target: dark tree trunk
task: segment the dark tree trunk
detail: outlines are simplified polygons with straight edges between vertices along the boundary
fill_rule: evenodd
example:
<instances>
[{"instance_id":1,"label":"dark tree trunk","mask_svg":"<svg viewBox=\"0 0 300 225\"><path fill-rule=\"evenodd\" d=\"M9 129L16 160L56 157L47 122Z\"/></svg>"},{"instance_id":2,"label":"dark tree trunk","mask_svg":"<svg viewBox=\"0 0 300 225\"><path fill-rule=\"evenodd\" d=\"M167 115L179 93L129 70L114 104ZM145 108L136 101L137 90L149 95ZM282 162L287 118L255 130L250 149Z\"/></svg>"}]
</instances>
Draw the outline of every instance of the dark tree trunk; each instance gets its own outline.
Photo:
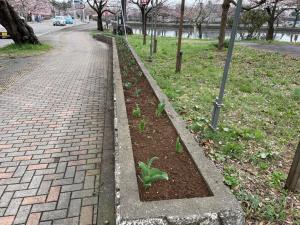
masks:
<instances>
[{"instance_id":1,"label":"dark tree trunk","mask_svg":"<svg viewBox=\"0 0 300 225\"><path fill-rule=\"evenodd\" d=\"M273 40L274 36L274 26L275 20L271 18L270 18L268 22L268 28L266 36L266 40Z\"/></svg>"},{"instance_id":2,"label":"dark tree trunk","mask_svg":"<svg viewBox=\"0 0 300 225\"><path fill-rule=\"evenodd\" d=\"M141 7L140 10L141 10L142 22L142 27L143 41L143 45L146 45L146 37L147 33L146 26L147 20L146 16L145 7Z\"/></svg>"},{"instance_id":3,"label":"dark tree trunk","mask_svg":"<svg viewBox=\"0 0 300 225\"><path fill-rule=\"evenodd\" d=\"M299 19L300 10L296 9L295 12L296 14L295 19L293 24L293 28L295 28L297 24L297 22ZM295 43L297 41L298 37L298 35L295 35L295 36L292 34L291 33L290 42L293 42L293 38L295 38Z\"/></svg>"},{"instance_id":4,"label":"dark tree trunk","mask_svg":"<svg viewBox=\"0 0 300 225\"><path fill-rule=\"evenodd\" d=\"M276 16L277 17L280 15L275 16L277 7L278 0L275 0L274 5L271 7L267 7L266 10L269 16L269 18L267 22L268 22L268 28L266 36L266 40L273 40L274 36L274 24L276 20Z\"/></svg>"},{"instance_id":5,"label":"dark tree trunk","mask_svg":"<svg viewBox=\"0 0 300 225\"><path fill-rule=\"evenodd\" d=\"M219 41L218 45L218 49L221 50L224 48L224 44L225 38L226 29L228 14L230 7L230 0L224 0L222 6L221 25L220 23L219 38L218 36Z\"/></svg>"},{"instance_id":6,"label":"dark tree trunk","mask_svg":"<svg viewBox=\"0 0 300 225\"><path fill-rule=\"evenodd\" d=\"M294 29L296 27L297 23L298 19L299 21L299 16L300 10L296 9L295 12L296 14L295 19L293 25Z\"/></svg>"},{"instance_id":7,"label":"dark tree trunk","mask_svg":"<svg viewBox=\"0 0 300 225\"><path fill-rule=\"evenodd\" d=\"M102 14L100 13L98 14L97 23L97 29L100 31L104 31L103 27L102 18Z\"/></svg>"},{"instance_id":8,"label":"dark tree trunk","mask_svg":"<svg viewBox=\"0 0 300 225\"><path fill-rule=\"evenodd\" d=\"M198 31L198 36L201 40L203 36L202 31L202 23L198 23L197 25Z\"/></svg>"},{"instance_id":9,"label":"dark tree trunk","mask_svg":"<svg viewBox=\"0 0 300 225\"><path fill-rule=\"evenodd\" d=\"M23 44L27 43L34 44L40 44L40 43L33 30L26 22L21 20L21 19L15 11L12 6L10 6L6 0L0 0L0 23L7 31L10 35L13 40L16 44Z\"/></svg>"}]
</instances>

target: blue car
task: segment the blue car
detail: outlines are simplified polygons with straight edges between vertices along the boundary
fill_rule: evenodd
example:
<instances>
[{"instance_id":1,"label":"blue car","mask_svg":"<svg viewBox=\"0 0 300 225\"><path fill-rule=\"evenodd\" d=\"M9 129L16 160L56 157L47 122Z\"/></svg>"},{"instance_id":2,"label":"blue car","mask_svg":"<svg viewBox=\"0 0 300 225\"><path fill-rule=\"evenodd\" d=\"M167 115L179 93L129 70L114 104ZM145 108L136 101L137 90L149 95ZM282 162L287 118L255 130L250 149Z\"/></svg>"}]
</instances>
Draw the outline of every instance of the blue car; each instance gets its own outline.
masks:
<instances>
[{"instance_id":1,"label":"blue car","mask_svg":"<svg viewBox=\"0 0 300 225\"><path fill-rule=\"evenodd\" d=\"M73 24L74 22L72 17L70 16L66 16L65 19L65 23L68 24Z\"/></svg>"}]
</instances>

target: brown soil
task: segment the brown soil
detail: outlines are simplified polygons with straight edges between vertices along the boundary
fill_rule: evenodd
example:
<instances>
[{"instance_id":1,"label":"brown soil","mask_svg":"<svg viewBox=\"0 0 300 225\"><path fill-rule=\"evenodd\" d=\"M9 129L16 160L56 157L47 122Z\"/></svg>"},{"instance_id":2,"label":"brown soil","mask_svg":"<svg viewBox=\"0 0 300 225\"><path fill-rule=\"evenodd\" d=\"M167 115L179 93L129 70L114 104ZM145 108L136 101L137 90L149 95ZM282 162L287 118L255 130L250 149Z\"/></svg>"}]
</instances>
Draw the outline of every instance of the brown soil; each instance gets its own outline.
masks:
<instances>
[{"instance_id":1,"label":"brown soil","mask_svg":"<svg viewBox=\"0 0 300 225\"><path fill-rule=\"evenodd\" d=\"M137 171L137 177L139 188L140 199L143 201L174 199L200 197L210 196L211 195L206 183L197 168L186 149L181 153L176 153L176 145L177 133L168 117L165 113L160 117L156 117L155 112L159 102L152 90L148 82L144 76L138 76L142 73L136 63L132 65L133 59L129 52L122 46L118 44L120 64L122 74L123 86L125 82L129 82L134 85L129 89L124 87L124 91L128 118L133 149L134 158ZM153 162L153 166L167 172L169 176L169 181L161 181L153 183L146 191L138 177L141 172L137 166L140 161L145 162L156 155L160 159ZM140 107L142 112L142 117L138 118L133 117L132 112L137 103ZM146 124L145 131L141 133L138 128L141 119L144 119ZM136 89L143 89L139 97L134 96Z\"/></svg>"}]
</instances>

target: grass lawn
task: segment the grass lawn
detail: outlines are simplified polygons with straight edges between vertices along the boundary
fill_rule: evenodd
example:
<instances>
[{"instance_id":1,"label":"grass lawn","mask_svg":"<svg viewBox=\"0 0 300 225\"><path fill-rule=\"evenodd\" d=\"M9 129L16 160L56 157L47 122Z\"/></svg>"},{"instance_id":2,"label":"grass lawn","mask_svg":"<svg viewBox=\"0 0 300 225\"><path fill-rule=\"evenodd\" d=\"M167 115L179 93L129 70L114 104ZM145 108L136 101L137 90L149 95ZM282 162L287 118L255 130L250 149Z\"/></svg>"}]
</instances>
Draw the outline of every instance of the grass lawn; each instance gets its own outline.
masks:
<instances>
[{"instance_id":1,"label":"grass lawn","mask_svg":"<svg viewBox=\"0 0 300 225\"><path fill-rule=\"evenodd\" d=\"M219 128L218 132L212 132L208 125L210 121L213 102L218 93L226 52L216 50L215 45L216 41L206 40L183 40L183 62L181 74L175 74L176 38L158 38L158 52L153 61L149 63L148 58L149 45L142 46L142 36L129 36L129 42L135 49L144 62L149 71L172 102L174 107L187 123L189 128L202 145L205 152L223 172L225 185L226 183L242 204L247 215L247 224L253 224L259 221L272 221L272 224L300 224L300 195L286 192L283 188L299 139L300 129L300 59L262 51L236 45L229 78L226 88L224 107L222 107Z\"/></svg>"},{"instance_id":2,"label":"grass lawn","mask_svg":"<svg viewBox=\"0 0 300 225\"><path fill-rule=\"evenodd\" d=\"M0 49L0 57L22 57L38 55L46 52L50 50L51 48L52 47L48 44L35 45L31 44L18 45L16 44L11 44Z\"/></svg>"}]
</instances>

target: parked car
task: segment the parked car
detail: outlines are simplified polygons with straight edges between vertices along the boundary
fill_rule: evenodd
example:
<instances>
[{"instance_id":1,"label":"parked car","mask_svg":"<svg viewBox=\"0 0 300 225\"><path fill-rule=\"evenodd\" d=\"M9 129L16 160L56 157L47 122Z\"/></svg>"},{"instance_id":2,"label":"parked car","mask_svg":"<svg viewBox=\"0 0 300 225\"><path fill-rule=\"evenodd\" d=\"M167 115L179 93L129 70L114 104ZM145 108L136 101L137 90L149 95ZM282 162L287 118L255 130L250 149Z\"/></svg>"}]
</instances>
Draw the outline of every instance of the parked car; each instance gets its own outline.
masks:
<instances>
[{"instance_id":1,"label":"parked car","mask_svg":"<svg viewBox=\"0 0 300 225\"><path fill-rule=\"evenodd\" d=\"M65 19L65 23L68 24L73 24L74 22L72 17L70 16L66 16Z\"/></svg>"},{"instance_id":2,"label":"parked car","mask_svg":"<svg viewBox=\"0 0 300 225\"><path fill-rule=\"evenodd\" d=\"M64 16L57 16L53 18L53 25L56 26L65 26L66 24L66 22Z\"/></svg>"},{"instance_id":3,"label":"parked car","mask_svg":"<svg viewBox=\"0 0 300 225\"><path fill-rule=\"evenodd\" d=\"M11 38L9 34L4 27L0 25L0 39L6 39Z\"/></svg>"}]
</instances>

